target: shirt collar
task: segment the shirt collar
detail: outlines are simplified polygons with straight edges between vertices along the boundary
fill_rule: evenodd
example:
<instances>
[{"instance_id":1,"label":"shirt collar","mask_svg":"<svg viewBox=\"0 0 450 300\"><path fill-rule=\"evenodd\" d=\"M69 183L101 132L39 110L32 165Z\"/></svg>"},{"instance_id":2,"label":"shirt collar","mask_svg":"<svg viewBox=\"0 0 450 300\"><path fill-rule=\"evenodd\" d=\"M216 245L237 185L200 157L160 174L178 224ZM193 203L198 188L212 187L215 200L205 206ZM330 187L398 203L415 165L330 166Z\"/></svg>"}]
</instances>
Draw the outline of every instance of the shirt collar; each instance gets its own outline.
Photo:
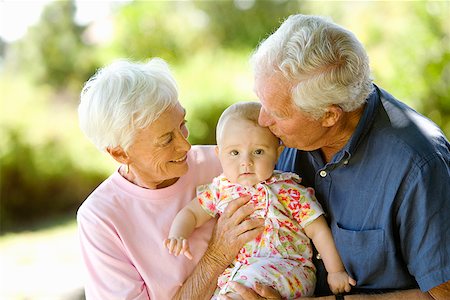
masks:
<instances>
[{"instance_id":1,"label":"shirt collar","mask_svg":"<svg viewBox=\"0 0 450 300\"><path fill-rule=\"evenodd\" d=\"M378 87L374 84L374 89L371 94L367 97L366 102L366 106L356 128L351 137L344 147L334 157L331 163L336 163L344 159L348 161L356 150L359 144L368 132L372 126L380 100Z\"/></svg>"}]
</instances>

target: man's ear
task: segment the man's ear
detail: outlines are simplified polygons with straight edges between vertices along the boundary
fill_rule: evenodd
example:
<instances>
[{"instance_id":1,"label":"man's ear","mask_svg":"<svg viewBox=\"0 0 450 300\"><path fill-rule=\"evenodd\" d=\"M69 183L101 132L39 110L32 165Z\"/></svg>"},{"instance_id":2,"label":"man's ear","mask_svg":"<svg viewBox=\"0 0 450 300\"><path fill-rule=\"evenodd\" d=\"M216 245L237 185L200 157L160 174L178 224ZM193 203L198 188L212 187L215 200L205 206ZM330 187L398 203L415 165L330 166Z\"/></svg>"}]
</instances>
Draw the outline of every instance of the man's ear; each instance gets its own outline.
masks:
<instances>
[{"instance_id":1,"label":"man's ear","mask_svg":"<svg viewBox=\"0 0 450 300\"><path fill-rule=\"evenodd\" d=\"M117 146L113 148L111 147L107 147L107 152L118 162L122 164L128 164L130 163L130 159L128 155L125 150L123 150L121 146Z\"/></svg>"},{"instance_id":2,"label":"man's ear","mask_svg":"<svg viewBox=\"0 0 450 300\"><path fill-rule=\"evenodd\" d=\"M323 127L331 127L335 125L343 115L343 109L336 105L332 105L327 108L327 110L321 119L321 123Z\"/></svg>"}]
</instances>

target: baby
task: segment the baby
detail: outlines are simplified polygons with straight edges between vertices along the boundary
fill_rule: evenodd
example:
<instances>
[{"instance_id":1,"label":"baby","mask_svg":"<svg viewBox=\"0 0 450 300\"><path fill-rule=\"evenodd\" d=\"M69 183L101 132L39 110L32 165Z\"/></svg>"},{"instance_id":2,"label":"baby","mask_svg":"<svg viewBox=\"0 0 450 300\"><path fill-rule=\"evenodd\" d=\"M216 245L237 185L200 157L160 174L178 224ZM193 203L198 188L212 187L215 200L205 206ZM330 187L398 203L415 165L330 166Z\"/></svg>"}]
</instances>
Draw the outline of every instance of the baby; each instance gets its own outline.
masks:
<instances>
[{"instance_id":1,"label":"baby","mask_svg":"<svg viewBox=\"0 0 450 300\"><path fill-rule=\"evenodd\" d=\"M215 178L212 183L198 187L197 197L178 213L171 226L168 239L163 242L173 255L184 254L188 259L192 258L187 240L194 229L223 212L229 202L244 195L250 195L252 204L257 208L251 217L265 218L264 232L256 239L244 245L233 262L218 278L218 286L214 295L226 295L234 299L241 299L234 293L229 284L232 280L253 288L256 282L277 289L282 298L289 299L312 295L315 287L315 268L312 262L312 252L311 239L319 252L328 272L328 282L333 293L339 293L350 290L356 283L346 272L336 248L329 228L323 215L323 210L314 195L314 190L300 185L300 178L295 173L284 173L274 170L278 157L283 149L277 137L273 135L269 129L258 125L258 118L261 105L257 102L239 102L226 109L219 119L216 132L217 142L216 152L223 168L223 174Z\"/></svg>"}]
</instances>

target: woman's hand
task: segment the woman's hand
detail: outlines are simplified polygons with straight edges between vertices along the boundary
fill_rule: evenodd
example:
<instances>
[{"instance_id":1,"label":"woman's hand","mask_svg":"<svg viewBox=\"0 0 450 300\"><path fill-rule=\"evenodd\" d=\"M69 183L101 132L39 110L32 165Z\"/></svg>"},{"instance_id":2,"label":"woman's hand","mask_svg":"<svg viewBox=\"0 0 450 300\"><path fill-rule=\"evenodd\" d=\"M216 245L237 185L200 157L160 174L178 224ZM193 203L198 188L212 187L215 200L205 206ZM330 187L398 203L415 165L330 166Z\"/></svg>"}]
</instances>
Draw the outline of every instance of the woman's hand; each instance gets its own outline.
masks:
<instances>
[{"instance_id":1,"label":"woman's hand","mask_svg":"<svg viewBox=\"0 0 450 300\"><path fill-rule=\"evenodd\" d=\"M248 196L244 196L229 203L224 212L218 220L213 232L207 251L205 255L211 256L212 260L218 262L225 268L231 263L245 243L246 243L254 239L263 232L264 226L264 220L259 218L248 218L255 210L254 205L249 203L250 197Z\"/></svg>"},{"instance_id":2,"label":"woman's hand","mask_svg":"<svg viewBox=\"0 0 450 300\"><path fill-rule=\"evenodd\" d=\"M230 282L230 287L234 290L236 294L240 295L243 300L271 299L281 299L280 295L277 291L270 287L257 283L254 285L253 289L246 287L240 283L234 282ZM225 300L229 300L233 298L231 298L225 295L220 295L218 299Z\"/></svg>"}]
</instances>

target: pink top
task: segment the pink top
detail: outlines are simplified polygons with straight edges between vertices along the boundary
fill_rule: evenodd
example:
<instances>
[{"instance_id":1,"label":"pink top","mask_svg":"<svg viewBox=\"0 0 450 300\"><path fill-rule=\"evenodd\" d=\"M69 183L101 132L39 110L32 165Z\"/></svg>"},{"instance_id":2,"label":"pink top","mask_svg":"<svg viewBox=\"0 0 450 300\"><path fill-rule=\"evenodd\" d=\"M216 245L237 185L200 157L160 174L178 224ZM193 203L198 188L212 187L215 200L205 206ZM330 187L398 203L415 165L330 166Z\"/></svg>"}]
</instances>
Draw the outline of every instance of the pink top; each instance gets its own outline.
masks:
<instances>
[{"instance_id":1,"label":"pink top","mask_svg":"<svg viewBox=\"0 0 450 300\"><path fill-rule=\"evenodd\" d=\"M214 225L214 219L194 232L189 241L194 258L189 260L183 256L174 257L163 247L163 240L167 238L170 226L176 214L195 197L195 189L197 185L208 183L221 172L220 164L215 154L213 146L193 146L188 155L189 172L171 186L162 189L152 190L139 187L127 181L116 171L97 188L93 192L80 207L77 214L79 236L83 258L87 273L85 291L86 299L171 299L182 284L192 272L205 251Z\"/></svg>"}]
</instances>

